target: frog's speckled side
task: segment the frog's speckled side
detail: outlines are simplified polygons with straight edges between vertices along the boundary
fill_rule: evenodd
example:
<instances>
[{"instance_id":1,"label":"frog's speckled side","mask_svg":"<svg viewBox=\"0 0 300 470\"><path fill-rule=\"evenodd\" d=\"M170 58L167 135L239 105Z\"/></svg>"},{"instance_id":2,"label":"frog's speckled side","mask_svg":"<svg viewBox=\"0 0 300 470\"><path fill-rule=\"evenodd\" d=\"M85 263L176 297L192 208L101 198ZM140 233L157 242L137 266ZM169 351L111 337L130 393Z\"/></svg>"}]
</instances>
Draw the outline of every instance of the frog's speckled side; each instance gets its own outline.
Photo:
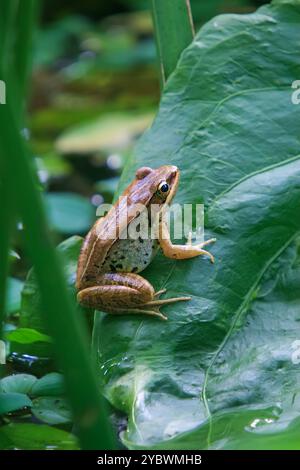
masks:
<instances>
[{"instance_id":1,"label":"frog's speckled side","mask_svg":"<svg viewBox=\"0 0 300 470\"><path fill-rule=\"evenodd\" d=\"M137 239L121 239L116 241L112 247L105 261L102 266L101 271L106 272L126 272L137 273L142 271L149 265L156 253L159 247L158 240L144 239L140 237Z\"/></svg>"}]
</instances>

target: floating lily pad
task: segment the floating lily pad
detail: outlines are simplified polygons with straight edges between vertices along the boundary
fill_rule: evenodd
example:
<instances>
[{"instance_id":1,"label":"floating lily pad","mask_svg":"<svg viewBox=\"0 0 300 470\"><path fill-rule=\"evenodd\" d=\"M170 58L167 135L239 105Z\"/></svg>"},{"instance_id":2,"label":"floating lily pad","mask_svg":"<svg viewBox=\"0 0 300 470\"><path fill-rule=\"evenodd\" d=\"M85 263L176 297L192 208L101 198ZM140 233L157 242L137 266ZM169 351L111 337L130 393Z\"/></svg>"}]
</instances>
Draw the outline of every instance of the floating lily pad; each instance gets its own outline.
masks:
<instances>
[{"instance_id":1,"label":"floating lily pad","mask_svg":"<svg viewBox=\"0 0 300 470\"><path fill-rule=\"evenodd\" d=\"M72 417L71 413L70 408L66 400L62 398L52 397L41 397L33 400L32 411L33 415L40 420L48 424L55 425L69 423Z\"/></svg>"},{"instance_id":2,"label":"floating lily pad","mask_svg":"<svg viewBox=\"0 0 300 470\"><path fill-rule=\"evenodd\" d=\"M53 372L46 375L39 379L33 386L30 392L31 396L36 397L43 397L47 396L47 397L51 396L58 397L65 394L65 389L64 380L62 374L57 373Z\"/></svg>"},{"instance_id":3,"label":"floating lily pad","mask_svg":"<svg viewBox=\"0 0 300 470\"><path fill-rule=\"evenodd\" d=\"M15 374L2 378L0 381L0 392L7 393L15 393L15 392L23 394L29 394L33 386L38 380L35 376L28 374Z\"/></svg>"},{"instance_id":4,"label":"floating lily pad","mask_svg":"<svg viewBox=\"0 0 300 470\"><path fill-rule=\"evenodd\" d=\"M26 394L18 393L0 393L0 415L10 413L27 407L31 407L32 403L32 402L28 397Z\"/></svg>"}]
</instances>

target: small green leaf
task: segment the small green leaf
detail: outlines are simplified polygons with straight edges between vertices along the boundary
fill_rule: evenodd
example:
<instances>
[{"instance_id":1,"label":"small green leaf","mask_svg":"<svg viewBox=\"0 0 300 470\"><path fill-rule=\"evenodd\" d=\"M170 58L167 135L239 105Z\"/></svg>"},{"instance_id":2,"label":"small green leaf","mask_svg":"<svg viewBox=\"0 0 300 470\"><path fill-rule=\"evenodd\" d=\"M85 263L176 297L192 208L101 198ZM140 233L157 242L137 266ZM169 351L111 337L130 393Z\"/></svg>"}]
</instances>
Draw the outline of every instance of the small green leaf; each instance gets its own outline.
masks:
<instances>
[{"instance_id":1,"label":"small green leaf","mask_svg":"<svg viewBox=\"0 0 300 470\"><path fill-rule=\"evenodd\" d=\"M78 445L74 436L67 432L45 425L25 424L9 424L0 428L0 448L7 450L11 449L30 450L74 450L78 449Z\"/></svg>"},{"instance_id":2,"label":"small green leaf","mask_svg":"<svg viewBox=\"0 0 300 470\"><path fill-rule=\"evenodd\" d=\"M29 344L37 342L43 342L52 343L52 338L47 335L43 334L36 330L28 328L19 328L12 331L6 333L5 336L8 341L12 341L23 344Z\"/></svg>"},{"instance_id":3,"label":"small green leaf","mask_svg":"<svg viewBox=\"0 0 300 470\"><path fill-rule=\"evenodd\" d=\"M63 234L72 234L83 233L87 231L95 220L95 209L88 199L74 193L49 193L45 195L46 207L50 223L54 229Z\"/></svg>"},{"instance_id":4,"label":"small green leaf","mask_svg":"<svg viewBox=\"0 0 300 470\"><path fill-rule=\"evenodd\" d=\"M34 385L31 390L31 396L35 397L46 396L52 396L57 397L65 394L65 389L63 377L61 374L53 372L46 375L38 380Z\"/></svg>"},{"instance_id":5,"label":"small green leaf","mask_svg":"<svg viewBox=\"0 0 300 470\"><path fill-rule=\"evenodd\" d=\"M3 414L9 413L26 407L30 407L32 406L32 402L31 401L26 394L18 393L0 393L0 415Z\"/></svg>"},{"instance_id":6,"label":"small green leaf","mask_svg":"<svg viewBox=\"0 0 300 470\"><path fill-rule=\"evenodd\" d=\"M41 397L33 400L32 412L35 417L44 422L51 425L62 424L70 422L72 418L70 408L66 400L62 398L50 397Z\"/></svg>"},{"instance_id":7,"label":"small green leaf","mask_svg":"<svg viewBox=\"0 0 300 470\"><path fill-rule=\"evenodd\" d=\"M0 392L10 393L11 392L16 392L20 393L29 394L32 387L39 380L35 376L28 374L15 374L5 377L0 380Z\"/></svg>"}]
</instances>

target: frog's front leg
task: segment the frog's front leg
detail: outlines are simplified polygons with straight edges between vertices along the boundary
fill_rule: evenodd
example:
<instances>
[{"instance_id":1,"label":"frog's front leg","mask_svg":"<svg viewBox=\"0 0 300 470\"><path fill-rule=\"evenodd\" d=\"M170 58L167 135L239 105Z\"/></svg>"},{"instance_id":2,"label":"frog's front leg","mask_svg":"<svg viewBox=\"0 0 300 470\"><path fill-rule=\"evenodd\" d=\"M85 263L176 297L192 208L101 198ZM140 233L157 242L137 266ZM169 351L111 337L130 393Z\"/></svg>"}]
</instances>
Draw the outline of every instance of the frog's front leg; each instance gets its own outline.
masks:
<instances>
[{"instance_id":1,"label":"frog's front leg","mask_svg":"<svg viewBox=\"0 0 300 470\"><path fill-rule=\"evenodd\" d=\"M183 245L176 245L171 242L170 235L167 223L162 219L159 226L159 242L165 256L172 259L186 259L195 257L201 255L205 255L209 256L212 263L214 263L214 259L213 255L209 252L202 248L207 245L216 241L215 237L202 243L193 245L191 242L191 233L189 236L187 244Z\"/></svg>"},{"instance_id":2,"label":"frog's front leg","mask_svg":"<svg viewBox=\"0 0 300 470\"><path fill-rule=\"evenodd\" d=\"M157 296L165 291L161 290L155 294L154 289L150 283L142 277L136 274L130 273L106 273L97 277L96 281L96 285L92 286L86 287L79 291L77 296L78 302L84 306L101 310L112 314L141 313L156 316L164 320L168 319L158 310L161 305L183 300L191 299L187 297L182 297L170 299L157 300Z\"/></svg>"}]
</instances>

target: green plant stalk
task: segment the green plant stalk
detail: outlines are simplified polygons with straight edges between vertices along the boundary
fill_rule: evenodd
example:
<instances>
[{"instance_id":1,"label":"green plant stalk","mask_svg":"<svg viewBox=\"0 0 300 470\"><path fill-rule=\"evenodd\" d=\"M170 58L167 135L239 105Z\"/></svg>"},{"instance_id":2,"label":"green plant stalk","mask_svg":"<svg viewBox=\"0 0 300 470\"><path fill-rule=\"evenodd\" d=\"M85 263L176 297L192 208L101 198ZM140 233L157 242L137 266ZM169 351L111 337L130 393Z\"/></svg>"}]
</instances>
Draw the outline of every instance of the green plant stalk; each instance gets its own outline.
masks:
<instances>
[{"instance_id":1,"label":"green plant stalk","mask_svg":"<svg viewBox=\"0 0 300 470\"><path fill-rule=\"evenodd\" d=\"M5 311L6 297L7 279L9 267L9 244L12 225L12 210L10 202L10 196L8 188L8 184L4 184L7 180L3 166L0 160L1 179L0 184L0 200L6 202L1 204L0 219L0 228L1 226L0 235L0 340L3 336L2 333L4 321L6 313Z\"/></svg>"},{"instance_id":2,"label":"green plant stalk","mask_svg":"<svg viewBox=\"0 0 300 470\"><path fill-rule=\"evenodd\" d=\"M76 317L74 305L67 289L60 262L53 245L48 227L40 194L37 188L37 182L32 160L20 136L9 104L0 107L0 125L2 132L2 137L0 143L0 155L6 167L9 177L7 183L11 189L11 193L20 212L24 225L24 236L28 251L34 265L42 297L44 319L54 340L54 346L58 362L63 371L66 383L69 401L73 410L74 419L78 429L79 438L83 449L115 449L114 437L108 419L104 400L100 395L92 368L88 347L86 327L81 318Z\"/></svg>"},{"instance_id":3,"label":"green plant stalk","mask_svg":"<svg viewBox=\"0 0 300 470\"><path fill-rule=\"evenodd\" d=\"M36 29L35 27L39 9L37 0L29 0L25 1L19 1L15 17L15 32L13 37L12 60L8 76L8 84L11 88L10 97L14 100L13 104L14 111L20 125L20 126L24 126L24 119L27 93L28 89L28 81L31 65L33 35Z\"/></svg>"},{"instance_id":4,"label":"green plant stalk","mask_svg":"<svg viewBox=\"0 0 300 470\"><path fill-rule=\"evenodd\" d=\"M194 28L189 0L152 0L152 13L158 57L160 65L160 75L161 87L163 88L166 81L175 68L182 51L190 44L194 36Z\"/></svg>"},{"instance_id":5,"label":"green plant stalk","mask_svg":"<svg viewBox=\"0 0 300 470\"><path fill-rule=\"evenodd\" d=\"M12 228L13 214L14 211L11 202L7 179L7 175L2 161L0 161L0 200L2 200L0 214L0 276L0 340L2 337L3 324L6 312L5 311L6 295L7 279L9 267L9 246L10 236ZM0 79L5 80L8 64L9 50L11 39L11 33L13 20L16 7L16 0L10 0L12 1L5 0L1 6L0 25Z\"/></svg>"}]
</instances>

